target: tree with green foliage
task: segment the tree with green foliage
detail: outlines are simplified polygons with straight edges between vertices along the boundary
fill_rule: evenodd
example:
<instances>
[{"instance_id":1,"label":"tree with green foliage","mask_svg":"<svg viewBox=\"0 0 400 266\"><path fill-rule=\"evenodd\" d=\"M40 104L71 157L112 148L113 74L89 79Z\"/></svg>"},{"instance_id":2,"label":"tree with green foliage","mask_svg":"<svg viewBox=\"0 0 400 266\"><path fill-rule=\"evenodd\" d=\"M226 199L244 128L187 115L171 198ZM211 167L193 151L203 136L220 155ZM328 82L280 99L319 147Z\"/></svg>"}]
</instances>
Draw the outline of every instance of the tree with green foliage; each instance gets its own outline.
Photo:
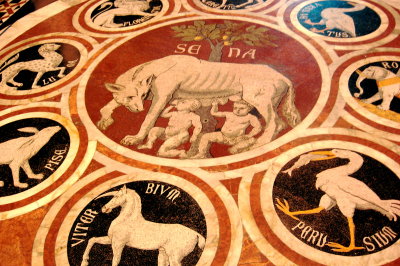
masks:
<instances>
[{"instance_id":1,"label":"tree with green foliage","mask_svg":"<svg viewBox=\"0 0 400 266\"><path fill-rule=\"evenodd\" d=\"M208 24L204 21L194 21L192 25L184 25L171 27L175 33L175 37L179 37L183 41L202 41L206 40L209 44L211 48L211 52L209 56L208 60L214 62L220 62L222 57L223 49L226 46L231 46L236 42L241 41L250 46L270 46L274 47L278 46L273 41L275 37L267 33L268 29L264 27L258 27L255 25L248 26L248 23L238 23L225 20L223 24Z\"/></svg>"},{"instance_id":2,"label":"tree with green foliage","mask_svg":"<svg viewBox=\"0 0 400 266\"><path fill-rule=\"evenodd\" d=\"M221 62L224 46L231 46L235 43L240 41L250 46L262 47L265 46L277 47L278 46L274 43L275 37L269 34L267 28L260 26L253 25L249 26L244 22L238 23L225 20L223 24L212 23L214 24L208 24L204 21L194 21L192 25L183 25L170 27L175 33L175 37L181 38L182 41L192 42L193 41L199 42L206 41L209 43L211 50L208 61L215 62ZM210 113L210 106L203 106L195 112L201 117L202 126L202 130L196 142L192 143L190 151L188 152L189 156L197 153L199 141L204 133L210 132L214 132L216 127L217 121ZM208 152L205 157L212 157Z\"/></svg>"}]
</instances>

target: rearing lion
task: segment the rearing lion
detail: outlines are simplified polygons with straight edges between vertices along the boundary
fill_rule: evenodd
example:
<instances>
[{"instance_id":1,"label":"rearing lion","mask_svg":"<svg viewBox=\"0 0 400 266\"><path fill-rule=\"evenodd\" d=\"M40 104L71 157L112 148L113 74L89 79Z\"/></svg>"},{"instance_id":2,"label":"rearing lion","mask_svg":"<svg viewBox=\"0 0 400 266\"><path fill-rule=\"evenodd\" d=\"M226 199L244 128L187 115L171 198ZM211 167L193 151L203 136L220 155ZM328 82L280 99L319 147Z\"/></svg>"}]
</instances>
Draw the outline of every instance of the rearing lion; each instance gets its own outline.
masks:
<instances>
[{"instance_id":1,"label":"rearing lion","mask_svg":"<svg viewBox=\"0 0 400 266\"><path fill-rule=\"evenodd\" d=\"M100 129L104 130L113 123L112 114L114 109L122 105L134 113L143 111L143 100L151 93L153 97L151 106L137 134L125 136L120 142L125 145L137 144L143 141L166 105L173 98L197 99L205 106L209 105L212 99L221 98L242 99L253 105L266 121L266 126L262 134L258 139L255 147L268 143L281 130L286 126L276 113L279 106L288 124L292 127L296 126L301 120L300 115L294 103L295 92L291 81L275 70L265 65L243 64L204 61L191 56L181 55L171 55L136 66L118 77L115 84L105 83L106 88L113 93L113 99L100 110L102 117L97 124Z\"/></svg>"}]
</instances>

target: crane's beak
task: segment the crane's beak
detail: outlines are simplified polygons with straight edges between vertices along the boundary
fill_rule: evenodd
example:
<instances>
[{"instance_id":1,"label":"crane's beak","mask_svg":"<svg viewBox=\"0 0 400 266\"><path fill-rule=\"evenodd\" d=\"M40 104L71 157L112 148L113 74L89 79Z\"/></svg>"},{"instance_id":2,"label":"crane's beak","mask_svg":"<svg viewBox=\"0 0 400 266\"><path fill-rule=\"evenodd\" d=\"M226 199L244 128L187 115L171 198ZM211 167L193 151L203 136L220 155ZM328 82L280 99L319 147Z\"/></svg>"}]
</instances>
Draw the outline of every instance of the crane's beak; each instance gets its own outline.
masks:
<instances>
[{"instance_id":1,"label":"crane's beak","mask_svg":"<svg viewBox=\"0 0 400 266\"><path fill-rule=\"evenodd\" d=\"M309 154L317 155L321 155L321 157L319 158L315 158L311 160L314 161L327 160L336 158L336 156L331 150L329 151L316 151L308 153Z\"/></svg>"}]
</instances>

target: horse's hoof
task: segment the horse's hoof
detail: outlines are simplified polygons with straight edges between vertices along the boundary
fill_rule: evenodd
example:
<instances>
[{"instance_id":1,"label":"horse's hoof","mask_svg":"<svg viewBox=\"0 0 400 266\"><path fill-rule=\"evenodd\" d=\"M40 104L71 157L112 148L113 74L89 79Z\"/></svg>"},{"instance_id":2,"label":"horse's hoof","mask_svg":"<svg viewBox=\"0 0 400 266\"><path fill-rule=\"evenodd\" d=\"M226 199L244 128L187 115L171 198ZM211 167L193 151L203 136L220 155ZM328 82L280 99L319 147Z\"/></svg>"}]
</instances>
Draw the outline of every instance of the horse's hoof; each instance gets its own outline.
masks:
<instances>
[{"instance_id":1,"label":"horse's hoof","mask_svg":"<svg viewBox=\"0 0 400 266\"><path fill-rule=\"evenodd\" d=\"M390 109L386 107L381 106L383 105L378 105L377 108L381 110L386 111Z\"/></svg>"},{"instance_id":2,"label":"horse's hoof","mask_svg":"<svg viewBox=\"0 0 400 266\"><path fill-rule=\"evenodd\" d=\"M37 180L43 179L44 175L45 174L38 174L36 175L31 176L28 178L35 179L39 179Z\"/></svg>"},{"instance_id":3,"label":"horse's hoof","mask_svg":"<svg viewBox=\"0 0 400 266\"><path fill-rule=\"evenodd\" d=\"M27 188L28 186L28 184L27 183L23 183L19 182L20 183L14 183L15 188L16 187L23 188Z\"/></svg>"}]
</instances>

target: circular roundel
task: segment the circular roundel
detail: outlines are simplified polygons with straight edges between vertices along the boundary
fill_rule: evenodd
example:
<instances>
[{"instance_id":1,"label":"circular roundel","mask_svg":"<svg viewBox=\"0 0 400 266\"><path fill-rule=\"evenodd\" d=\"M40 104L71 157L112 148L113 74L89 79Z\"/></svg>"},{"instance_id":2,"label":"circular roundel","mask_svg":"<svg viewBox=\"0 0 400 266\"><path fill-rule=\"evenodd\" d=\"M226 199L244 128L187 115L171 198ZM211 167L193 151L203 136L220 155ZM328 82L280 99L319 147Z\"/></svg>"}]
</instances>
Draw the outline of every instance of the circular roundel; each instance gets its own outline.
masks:
<instances>
[{"instance_id":1,"label":"circular roundel","mask_svg":"<svg viewBox=\"0 0 400 266\"><path fill-rule=\"evenodd\" d=\"M1 72L2 79L0 83L0 99L4 102L14 102L32 98L41 99L47 96L47 98L53 96L55 91L68 81L70 82L86 61L87 51L83 45L75 40L71 40L64 38L46 38L41 40L23 44L19 43L5 50L0 58Z\"/></svg>"},{"instance_id":2,"label":"circular roundel","mask_svg":"<svg viewBox=\"0 0 400 266\"><path fill-rule=\"evenodd\" d=\"M236 256L227 257L231 248L236 251L241 249L234 243L241 240L241 235L237 228L232 231L231 223L237 223L237 217L231 221L226 208L212 189L205 185L201 188L181 177L139 170L129 175L122 175L116 172L108 173L100 170L85 177L55 203L40 227L35 240L32 262L39 263L44 260L51 260L60 265L86 265L116 262L124 265L134 261L142 265L159 265L165 262L178 265L207 265L214 261L225 261L237 264ZM213 202L208 198L214 194Z\"/></svg>"},{"instance_id":3,"label":"circular roundel","mask_svg":"<svg viewBox=\"0 0 400 266\"><path fill-rule=\"evenodd\" d=\"M299 146L276 160L273 166L263 177L260 192L261 207L266 221L270 229L277 238L296 252L312 260L325 264L338 263L350 264L355 263L383 263L397 259L400 255L397 248L399 238L400 224L397 218L400 214L400 198L397 192L400 185L398 164L379 152L358 144L332 141L325 141L307 145Z\"/></svg>"},{"instance_id":4,"label":"circular roundel","mask_svg":"<svg viewBox=\"0 0 400 266\"><path fill-rule=\"evenodd\" d=\"M1 91L5 94L16 95L22 93L31 93L47 89L46 86L51 85L70 73L79 62L80 55L77 49L71 45L52 42L52 43L47 42L47 43L31 46L14 54L3 61L3 65L4 69L2 71ZM58 52L62 50L63 51L62 55Z\"/></svg>"},{"instance_id":5,"label":"circular roundel","mask_svg":"<svg viewBox=\"0 0 400 266\"><path fill-rule=\"evenodd\" d=\"M307 30L321 36L341 39L354 38L368 35L378 30L381 25L381 20L378 14L372 9L361 3L332 0L326 1L314 1L301 7L297 15L298 22ZM363 19L368 16L368 20Z\"/></svg>"},{"instance_id":6,"label":"circular roundel","mask_svg":"<svg viewBox=\"0 0 400 266\"><path fill-rule=\"evenodd\" d=\"M292 25L287 25L290 27L294 26L295 28L303 33L312 37L322 39L328 42L337 44L336 49L352 49L355 47L363 47L367 43L375 46L380 43L386 43L391 40L393 40L396 36L393 32L395 25L398 20L398 15L391 7L384 4L358 0L354 1L324 0L312 0L303 2L294 2L286 9L285 14L290 15Z\"/></svg>"},{"instance_id":7,"label":"circular roundel","mask_svg":"<svg viewBox=\"0 0 400 266\"><path fill-rule=\"evenodd\" d=\"M383 125L388 126L393 125L396 129L400 120L400 102L399 98L400 90L400 79L396 76L399 70L400 56L392 56L386 55L384 56L374 56L354 62L345 69L340 79L340 84L344 84L340 88L342 94L351 107L359 113L372 121L377 122Z\"/></svg>"},{"instance_id":8,"label":"circular roundel","mask_svg":"<svg viewBox=\"0 0 400 266\"><path fill-rule=\"evenodd\" d=\"M123 184L112 188L93 199L77 216L71 228L67 243L68 265L81 265L84 261L89 264L110 263L113 258L118 251L112 248L113 242L109 245L94 245L86 257L85 253L91 244L92 238L95 243L103 244L104 240L96 241L98 237L122 234L129 238L129 242L121 243L127 246L124 250L124 254L121 258L120 263L125 264L134 261L142 265L156 265L162 252L154 248L162 247L163 243L169 241L169 245L164 247L165 258L172 256L179 255L178 261L185 265L195 265L199 260L205 246L207 234L206 220L200 207L189 194L175 186L162 182L137 181ZM128 220L128 223L116 225L119 220ZM125 199L123 204L118 202ZM158 197L162 194L166 197Z\"/></svg>"},{"instance_id":9,"label":"circular roundel","mask_svg":"<svg viewBox=\"0 0 400 266\"><path fill-rule=\"evenodd\" d=\"M64 179L63 175L70 167L79 149L80 140L75 136L79 136L78 131L70 121L56 114L37 112L13 116L0 122L0 131L1 135L0 140L0 171L1 175L0 186L0 195L1 201L0 210L2 214L1 218L5 219L16 215L30 211L46 203L50 200L48 195L43 195L42 191L47 191L47 193L57 193L66 187L59 184L59 180ZM34 206L24 201L28 198L37 200ZM54 188L56 182L59 188ZM47 201L41 198L46 197ZM53 191L49 191L51 186ZM73 176L66 178L73 178Z\"/></svg>"},{"instance_id":10,"label":"circular roundel","mask_svg":"<svg viewBox=\"0 0 400 266\"><path fill-rule=\"evenodd\" d=\"M140 27L156 21L161 18L175 6L171 1L172 6L166 1L161 0L147 1L134 1L112 0L104 0L102 1L90 1L81 7L74 16L74 26L80 31L87 34L97 36L109 36L113 34L128 34Z\"/></svg>"},{"instance_id":11,"label":"circular roundel","mask_svg":"<svg viewBox=\"0 0 400 266\"><path fill-rule=\"evenodd\" d=\"M320 110L326 97L326 80L321 73L327 71L321 60L317 62L318 53L310 46L273 27L244 21L214 19L210 20L191 20L162 27L145 32L108 51L96 61L87 78L82 81L78 93L85 101L78 101L80 115L90 132L110 149L129 157L151 162L158 156L157 162L163 164L186 164L194 159L201 164L214 164L219 162L214 158L225 157L229 160L238 160L254 156L254 152L279 137L290 134L294 137L296 128L310 123ZM160 45L157 38L162 35L170 40ZM298 61L306 62L303 66L304 71L298 71ZM267 92L275 89L277 97L272 98ZM294 58L291 53L292 49L301 50ZM270 118L268 103L273 110ZM113 71L107 71L113 65Z\"/></svg>"},{"instance_id":12,"label":"circular roundel","mask_svg":"<svg viewBox=\"0 0 400 266\"><path fill-rule=\"evenodd\" d=\"M66 128L58 122L50 119L42 118L27 118L2 125L0 128L0 146L3 151L0 172L3 179L0 184L3 188L0 193L0 197L6 197L21 193L30 189L38 185L48 179L63 163L69 151L71 143L70 136ZM18 169L22 168L22 173Z\"/></svg>"},{"instance_id":13,"label":"circular roundel","mask_svg":"<svg viewBox=\"0 0 400 266\"><path fill-rule=\"evenodd\" d=\"M251 10L253 11L270 5L273 0L257 0L253 1L243 0L236 1L230 0L193 0L194 5L200 8L203 8L209 11L229 12L230 11L246 11Z\"/></svg>"}]
</instances>

